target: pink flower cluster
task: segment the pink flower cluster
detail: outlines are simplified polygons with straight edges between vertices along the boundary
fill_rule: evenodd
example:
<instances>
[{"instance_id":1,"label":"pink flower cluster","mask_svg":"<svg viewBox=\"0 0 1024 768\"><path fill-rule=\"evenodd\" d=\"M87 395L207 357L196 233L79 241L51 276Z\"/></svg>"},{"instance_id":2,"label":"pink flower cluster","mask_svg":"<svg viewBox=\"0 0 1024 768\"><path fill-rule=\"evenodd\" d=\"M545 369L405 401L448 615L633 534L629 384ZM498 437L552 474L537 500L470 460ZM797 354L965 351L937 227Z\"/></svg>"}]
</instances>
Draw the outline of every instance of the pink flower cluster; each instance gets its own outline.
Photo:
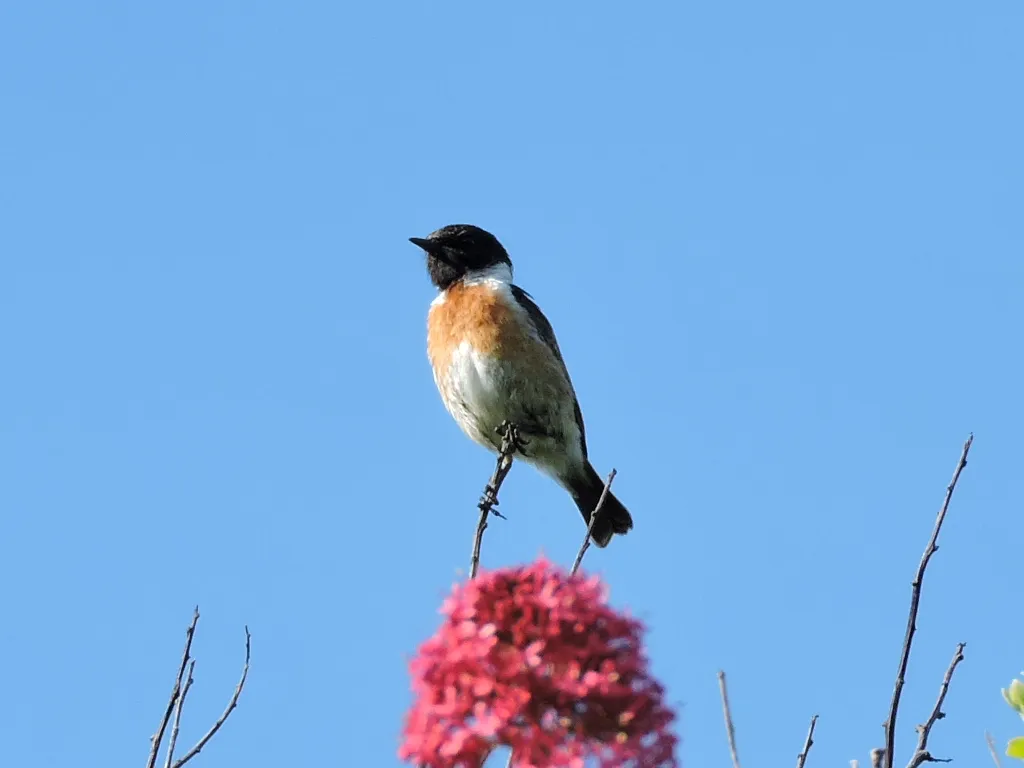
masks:
<instances>
[{"instance_id":1,"label":"pink flower cluster","mask_svg":"<svg viewBox=\"0 0 1024 768\"><path fill-rule=\"evenodd\" d=\"M415 701L406 721L399 757L424 768L479 768L497 745L511 746L516 768L583 768L585 758L595 759L602 768L675 768L675 737L668 729L675 716L663 701L663 688L649 674L641 640L643 625L607 606L605 589L598 579L571 575L542 559L531 565L484 572L470 582L457 586L441 608L446 620L436 634L422 645L411 665Z\"/></svg>"}]
</instances>

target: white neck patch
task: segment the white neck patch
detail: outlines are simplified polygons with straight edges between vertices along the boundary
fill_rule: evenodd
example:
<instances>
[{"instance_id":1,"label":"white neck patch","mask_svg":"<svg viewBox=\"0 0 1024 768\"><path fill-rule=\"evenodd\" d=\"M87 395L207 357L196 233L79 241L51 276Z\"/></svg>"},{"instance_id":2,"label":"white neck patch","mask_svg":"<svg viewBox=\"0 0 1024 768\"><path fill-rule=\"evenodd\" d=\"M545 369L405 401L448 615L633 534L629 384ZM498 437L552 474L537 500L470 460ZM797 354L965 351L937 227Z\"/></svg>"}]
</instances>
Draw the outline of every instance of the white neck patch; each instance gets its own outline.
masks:
<instances>
[{"instance_id":1,"label":"white neck patch","mask_svg":"<svg viewBox=\"0 0 1024 768\"><path fill-rule=\"evenodd\" d=\"M479 270L472 270L468 272L463 279L463 282L468 285L473 285L486 282L511 283L513 275L511 266L504 262L500 262L489 267Z\"/></svg>"},{"instance_id":2,"label":"white neck patch","mask_svg":"<svg viewBox=\"0 0 1024 768\"><path fill-rule=\"evenodd\" d=\"M469 271L460 282L465 285L473 285L488 284L496 288L506 287L511 285L513 277L511 265L502 262L483 269ZM439 293L431 303L431 307L445 304L447 290Z\"/></svg>"}]
</instances>

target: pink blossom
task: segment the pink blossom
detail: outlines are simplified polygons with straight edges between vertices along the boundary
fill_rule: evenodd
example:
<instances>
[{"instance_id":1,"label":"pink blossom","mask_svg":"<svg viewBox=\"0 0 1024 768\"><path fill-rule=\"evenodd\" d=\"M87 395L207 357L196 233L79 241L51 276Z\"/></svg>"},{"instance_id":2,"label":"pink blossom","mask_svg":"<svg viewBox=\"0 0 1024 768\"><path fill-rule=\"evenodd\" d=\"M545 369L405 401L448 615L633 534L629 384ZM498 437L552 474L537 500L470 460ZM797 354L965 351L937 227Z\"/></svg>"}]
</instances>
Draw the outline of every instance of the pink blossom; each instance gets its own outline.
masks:
<instances>
[{"instance_id":1,"label":"pink blossom","mask_svg":"<svg viewBox=\"0 0 1024 768\"><path fill-rule=\"evenodd\" d=\"M674 748L677 740L669 729L675 715L663 702L663 687L650 676L642 646L642 624L608 606L604 587L596 577L573 576L542 559L531 565L480 573L474 580L455 586L441 610L445 620L435 635L422 644L411 666L415 702L407 717L399 757L424 768L479 768L496 745L512 747L516 768L583 768L585 758L594 759L601 768L675 768Z\"/></svg>"}]
</instances>

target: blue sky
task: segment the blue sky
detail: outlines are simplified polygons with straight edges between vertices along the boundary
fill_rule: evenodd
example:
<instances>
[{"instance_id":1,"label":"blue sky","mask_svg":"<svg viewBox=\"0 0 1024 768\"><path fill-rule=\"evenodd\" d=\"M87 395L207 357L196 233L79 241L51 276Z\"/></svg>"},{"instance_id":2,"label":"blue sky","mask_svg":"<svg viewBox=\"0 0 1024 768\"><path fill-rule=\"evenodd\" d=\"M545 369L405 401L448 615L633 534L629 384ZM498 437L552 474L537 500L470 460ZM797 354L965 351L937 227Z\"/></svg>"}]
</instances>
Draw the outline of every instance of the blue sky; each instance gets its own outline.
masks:
<instances>
[{"instance_id":1,"label":"blue sky","mask_svg":"<svg viewBox=\"0 0 1024 768\"><path fill-rule=\"evenodd\" d=\"M0 735L10 765L140 765L168 693L192 605L201 605L196 676L181 740L193 740L224 706L240 668L244 623L253 631L253 670L239 709L197 765L392 765L408 696L407 658L435 627L441 598L468 567L474 508L492 460L458 431L439 402L425 357L425 313L432 294L420 252L405 239L459 221L493 230L511 251L518 277L552 320L577 387L597 470L619 469L615 490L635 515L635 531L584 562L610 582L612 600L646 620L654 668L678 707L685 765L728 765L714 673L727 669L741 756L748 766L794 762L812 713L821 715L809 766L842 765L880 743L906 617L910 581L965 437L977 438L928 578L899 729L902 765L958 640L969 644L931 743L935 754L983 766L986 727L1002 742L1024 729L998 693L1024 665L1020 569L1024 282L1023 5L1019 2L781 3L519 3L502 8L466 3L6 3L0 9L0 262L0 582L4 583L0 654L7 660ZM486 532L485 567L547 556L570 563L583 526L568 497L548 479L518 465L501 495L506 516Z\"/></svg>"}]
</instances>

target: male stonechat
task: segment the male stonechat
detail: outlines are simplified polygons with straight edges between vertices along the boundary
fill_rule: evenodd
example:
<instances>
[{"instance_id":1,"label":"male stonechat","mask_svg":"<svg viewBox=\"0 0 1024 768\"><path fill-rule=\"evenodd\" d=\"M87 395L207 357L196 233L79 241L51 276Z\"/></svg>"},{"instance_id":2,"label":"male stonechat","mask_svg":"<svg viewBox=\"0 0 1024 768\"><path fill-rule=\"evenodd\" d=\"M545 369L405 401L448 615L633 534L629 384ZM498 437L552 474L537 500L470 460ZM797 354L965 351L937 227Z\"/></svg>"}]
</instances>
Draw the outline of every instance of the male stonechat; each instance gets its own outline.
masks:
<instances>
[{"instance_id":1,"label":"male stonechat","mask_svg":"<svg viewBox=\"0 0 1024 768\"><path fill-rule=\"evenodd\" d=\"M572 497L588 526L605 484L589 461L581 410L551 325L530 295L513 283L512 263L503 245L490 233L473 225L448 225L423 238L409 238L427 253L427 271L439 293L430 306L428 321L428 351L435 382L447 410L468 437L496 454L502 446L502 424L515 424L521 439L515 454L556 480ZM631 515L612 493L608 493L591 535L596 545L605 548L614 534L626 534L632 527Z\"/></svg>"}]
</instances>

